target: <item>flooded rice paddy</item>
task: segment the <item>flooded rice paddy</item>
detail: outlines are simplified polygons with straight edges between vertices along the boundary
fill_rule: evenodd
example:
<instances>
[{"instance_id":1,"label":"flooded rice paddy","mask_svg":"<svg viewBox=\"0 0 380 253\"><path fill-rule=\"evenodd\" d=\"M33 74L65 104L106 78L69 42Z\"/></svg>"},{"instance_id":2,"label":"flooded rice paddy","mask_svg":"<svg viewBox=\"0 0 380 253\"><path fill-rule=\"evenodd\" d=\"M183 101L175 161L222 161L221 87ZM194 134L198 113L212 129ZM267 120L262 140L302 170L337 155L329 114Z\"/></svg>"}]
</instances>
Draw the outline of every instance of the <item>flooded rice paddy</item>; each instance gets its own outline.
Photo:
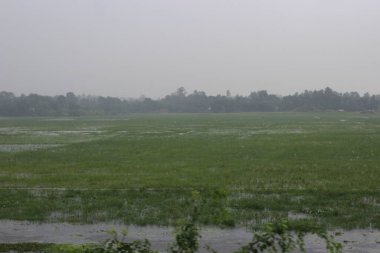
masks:
<instances>
[{"instance_id":1,"label":"flooded rice paddy","mask_svg":"<svg viewBox=\"0 0 380 253\"><path fill-rule=\"evenodd\" d=\"M320 224L331 229L349 229L344 234L358 237L345 241L357 241L363 248L372 250L378 243L365 240L379 234L376 229L372 234L370 228L380 228L380 115L374 114L364 117L358 113L279 113L131 115L127 117L43 118L1 118L0 123L0 222L12 232L3 231L1 235L9 241L25 238L34 233L22 234L23 230L33 232L37 222L53 236L53 226L73 242L106 236L94 231L102 230L116 220L129 224L138 224L154 230L152 226L171 226L188 213L188 205L193 191L198 191L207 196L216 191L225 191L229 198L223 204L226 211L221 220L214 218L215 202L208 203L204 208L201 219L205 226L211 226L232 218L238 227L250 224L262 224L272 218L286 218L300 225ZM67 223L96 223L100 228L71 225ZM246 238L240 229L235 238ZM76 235L64 229L83 231ZM360 252L358 246L352 245L354 252ZM211 234L219 235L224 233L215 231ZM42 235L33 239L44 240Z\"/></svg>"}]
</instances>

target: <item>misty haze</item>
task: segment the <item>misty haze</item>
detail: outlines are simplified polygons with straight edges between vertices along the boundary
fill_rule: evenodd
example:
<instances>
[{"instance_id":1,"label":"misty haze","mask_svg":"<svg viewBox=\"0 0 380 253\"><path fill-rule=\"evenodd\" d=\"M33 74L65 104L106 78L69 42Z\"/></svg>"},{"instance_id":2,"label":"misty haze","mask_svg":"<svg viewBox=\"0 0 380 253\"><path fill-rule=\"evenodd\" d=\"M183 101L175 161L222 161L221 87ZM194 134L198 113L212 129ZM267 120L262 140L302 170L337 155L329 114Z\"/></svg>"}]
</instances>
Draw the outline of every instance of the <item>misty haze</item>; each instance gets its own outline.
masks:
<instances>
[{"instance_id":1,"label":"misty haze","mask_svg":"<svg viewBox=\"0 0 380 253\"><path fill-rule=\"evenodd\" d=\"M378 29L380 22L380 2L373 0L358 1L354 0L312 1L295 0L283 1L166 1L87 1L1 0L0 5L0 89L20 94L36 93L44 95L59 95L71 91L77 94L112 96L127 98L143 95L154 98L163 97L183 85L188 91L201 90L215 96L229 89L234 94L246 95L255 90L265 90L278 95L286 95L305 90L323 89L328 86L339 92L354 91L379 94L380 36Z\"/></svg>"},{"instance_id":2,"label":"misty haze","mask_svg":"<svg viewBox=\"0 0 380 253\"><path fill-rule=\"evenodd\" d=\"M380 252L380 84L380 2L376 0L235 0L177 0L79 0L0 0L0 252L93 253L219 253L297 252L362 253Z\"/></svg>"}]
</instances>

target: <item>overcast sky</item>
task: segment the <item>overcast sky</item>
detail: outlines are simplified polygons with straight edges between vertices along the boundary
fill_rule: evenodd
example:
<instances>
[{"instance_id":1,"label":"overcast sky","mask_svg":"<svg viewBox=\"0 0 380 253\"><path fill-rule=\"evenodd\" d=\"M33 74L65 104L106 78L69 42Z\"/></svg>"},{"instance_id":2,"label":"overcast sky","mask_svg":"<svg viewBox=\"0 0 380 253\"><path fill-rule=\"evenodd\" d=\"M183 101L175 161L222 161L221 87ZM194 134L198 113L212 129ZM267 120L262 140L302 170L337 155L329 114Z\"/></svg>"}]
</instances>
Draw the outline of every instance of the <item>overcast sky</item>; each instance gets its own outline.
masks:
<instances>
[{"instance_id":1,"label":"overcast sky","mask_svg":"<svg viewBox=\"0 0 380 253\"><path fill-rule=\"evenodd\" d=\"M274 94L287 94L308 89L319 89L329 86L338 91L352 91L380 93L380 0L374 0L203 0L53 0L0 0L0 89L20 94L38 93L50 95L63 94L70 91L80 94L102 95L124 97L136 97L143 95L156 98L164 96L182 86L189 91L202 90L210 94L224 94L228 88L234 94L248 95L250 91L265 89Z\"/></svg>"}]
</instances>

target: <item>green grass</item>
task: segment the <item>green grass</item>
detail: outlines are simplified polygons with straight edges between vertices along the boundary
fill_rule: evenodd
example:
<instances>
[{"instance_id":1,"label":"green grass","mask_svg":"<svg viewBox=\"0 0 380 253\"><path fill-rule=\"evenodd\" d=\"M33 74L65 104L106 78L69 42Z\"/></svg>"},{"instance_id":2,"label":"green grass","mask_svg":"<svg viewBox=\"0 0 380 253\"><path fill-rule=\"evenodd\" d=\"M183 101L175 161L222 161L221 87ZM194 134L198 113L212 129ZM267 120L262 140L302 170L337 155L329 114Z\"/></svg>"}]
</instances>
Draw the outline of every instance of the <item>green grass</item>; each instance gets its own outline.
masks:
<instances>
[{"instance_id":1,"label":"green grass","mask_svg":"<svg viewBox=\"0 0 380 253\"><path fill-rule=\"evenodd\" d=\"M47 221L91 222L117 220L138 224L172 224L187 211L186 204L193 189L208 192L222 188L229 192L228 207L236 222L245 224L258 223L274 217L284 217L290 212L308 215L309 221L318 222L330 227L354 228L359 227L380 227L380 114L341 113L258 113L236 114L168 114L134 115L122 118L76 118L69 120L42 118L0 118L0 144L63 144L54 148L17 152L0 152L0 219ZM206 214L213 212L213 206L205 207L203 223L208 224L215 222Z\"/></svg>"},{"instance_id":2,"label":"green grass","mask_svg":"<svg viewBox=\"0 0 380 253\"><path fill-rule=\"evenodd\" d=\"M22 243L8 244L4 244L0 243L0 252L9 253L9 252L16 253L21 253L25 252L32 253L81 253L85 252L86 248L89 249L95 246L91 245L77 245L79 246L74 245L62 244L40 243Z\"/></svg>"}]
</instances>

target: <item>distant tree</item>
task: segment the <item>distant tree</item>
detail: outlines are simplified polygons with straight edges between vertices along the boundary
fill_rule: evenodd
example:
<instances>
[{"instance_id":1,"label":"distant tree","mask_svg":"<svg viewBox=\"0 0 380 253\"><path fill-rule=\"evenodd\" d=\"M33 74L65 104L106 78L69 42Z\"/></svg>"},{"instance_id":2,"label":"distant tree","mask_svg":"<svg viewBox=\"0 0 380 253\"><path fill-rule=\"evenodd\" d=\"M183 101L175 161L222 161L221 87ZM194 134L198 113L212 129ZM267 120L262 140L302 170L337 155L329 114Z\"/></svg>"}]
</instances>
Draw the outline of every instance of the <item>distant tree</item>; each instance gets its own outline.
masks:
<instances>
[{"instance_id":1,"label":"distant tree","mask_svg":"<svg viewBox=\"0 0 380 253\"><path fill-rule=\"evenodd\" d=\"M176 92L175 91L172 95L181 97L185 97L187 93L185 88L183 87L181 87L177 89Z\"/></svg>"},{"instance_id":2,"label":"distant tree","mask_svg":"<svg viewBox=\"0 0 380 253\"><path fill-rule=\"evenodd\" d=\"M130 113L163 112L213 112L217 113L236 112L251 112L260 111L264 112L279 111L314 111L335 110L358 111L378 110L380 105L380 95L371 95L367 92L362 96L356 92L339 93L328 87L322 90L306 91L301 93L297 93L283 97L270 94L265 90L251 92L248 96L234 96L227 90L225 95L209 96L203 91L196 90L189 94L184 87L180 87L174 92L161 99L154 100L150 98L142 97L138 99L133 99L127 100L113 97L91 96L78 96L71 92L61 95L52 97L35 94L16 96L13 93L4 91L0 92L0 116L68 116L91 115L114 115Z\"/></svg>"}]
</instances>

